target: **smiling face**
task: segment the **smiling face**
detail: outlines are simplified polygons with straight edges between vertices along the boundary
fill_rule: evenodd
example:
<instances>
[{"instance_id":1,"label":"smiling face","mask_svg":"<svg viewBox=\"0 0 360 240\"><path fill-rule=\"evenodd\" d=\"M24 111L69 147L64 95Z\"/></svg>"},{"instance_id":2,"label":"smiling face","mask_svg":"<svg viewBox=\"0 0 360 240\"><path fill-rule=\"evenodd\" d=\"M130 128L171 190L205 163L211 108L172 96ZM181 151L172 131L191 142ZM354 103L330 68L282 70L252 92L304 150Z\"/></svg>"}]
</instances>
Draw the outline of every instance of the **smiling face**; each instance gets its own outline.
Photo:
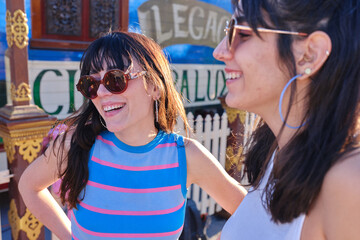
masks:
<instances>
[{"instance_id":1,"label":"smiling face","mask_svg":"<svg viewBox=\"0 0 360 240\"><path fill-rule=\"evenodd\" d=\"M277 114L277 108L281 91L288 79L280 68L277 46L277 34L271 33L260 33L261 38L251 31L244 31L236 30L232 47L228 50L227 43L228 39L226 36L213 52L213 56L226 64L225 71L227 80L226 83L228 89L228 93L226 97L226 103L231 107L257 113L263 116ZM238 24L247 25L244 21Z\"/></svg>"},{"instance_id":2,"label":"smiling face","mask_svg":"<svg viewBox=\"0 0 360 240\"><path fill-rule=\"evenodd\" d=\"M109 131L113 132L118 136L125 136L128 134L144 133L155 132L153 108L153 101L156 92L154 88L149 86L146 88L144 77L144 75L128 81L128 87L122 94L116 94L112 93L105 88L101 83L97 92L97 97L91 100L100 114L103 118ZM96 73L90 74L97 79L102 79L107 71L111 70L105 65L101 71ZM137 61L133 58L133 66L130 70L131 73L141 72L143 69L139 65Z\"/></svg>"}]
</instances>

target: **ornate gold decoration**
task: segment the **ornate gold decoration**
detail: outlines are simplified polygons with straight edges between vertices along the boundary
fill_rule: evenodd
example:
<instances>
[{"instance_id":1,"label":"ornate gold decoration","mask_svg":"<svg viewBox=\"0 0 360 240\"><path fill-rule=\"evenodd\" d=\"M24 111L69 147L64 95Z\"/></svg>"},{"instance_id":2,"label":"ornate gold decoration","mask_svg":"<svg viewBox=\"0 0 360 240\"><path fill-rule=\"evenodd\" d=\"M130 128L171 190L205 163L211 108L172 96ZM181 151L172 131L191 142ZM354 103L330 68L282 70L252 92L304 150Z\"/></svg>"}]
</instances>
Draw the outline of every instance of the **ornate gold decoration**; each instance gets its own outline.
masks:
<instances>
[{"instance_id":1,"label":"ornate gold decoration","mask_svg":"<svg viewBox=\"0 0 360 240\"><path fill-rule=\"evenodd\" d=\"M22 230L26 232L27 237L30 239L38 239L39 234L40 235L43 224L37 219L35 217L27 208L25 214L21 219L21 226L23 226Z\"/></svg>"},{"instance_id":2,"label":"ornate gold decoration","mask_svg":"<svg viewBox=\"0 0 360 240\"><path fill-rule=\"evenodd\" d=\"M245 122L246 116L246 111L244 111L232 108L225 106L225 110L227 114L229 123L231 124L232 123L236 120L237 116L239 116L239 118L242 124L246 123Z\"/></svg>"},{"instance_id":3,"label":"ornate gold decoration","mask_svg":"<svg viewBox=\"0 0 360 240\"><path fill-rule=\"evenodd\" d=\"M41 145L43 138L47 136L52 124L54 123L55 119L38 122L26 122L19 124L10 126L10 128L0 125L0 135L3 139L4 143L4 147L6 151L9 163L13 162L15 158L15 153L19 153L22 157L22 159L30 163L37 157L41 150Z\"/></svg>"},{"instance_id":4,"label":"ornate gold decoration","mask_svg":"<svg viewBox=\"0 0 360 240\"><path fill-rule=\"evenodd\" d=\"M236 166L238 171L242 170L241 169L241 165L240 163L242 159L241 154L243 150L243 147L241 146L239 146L238 150L235 154L235 151L233 147L232 146L228 146L226 149L226 154L227 158L226 160L225 167L226 171L228 171L234 166Z\"/></svg>"},{"instance_id":5,"label":"ornate gold decoration","mask_svg":"<svg viewBox=\"0 0 360 240\"><path fill-rule=\"evenodd\" d=\"M23 157L21 158L29 163L30 163L37 157L41 150L41 144L43 140L43 138L47 135L47 131L40 135L42 136L34 136L33 135L31 139L25 138L23 137L10 139L11 138L4 138L4 147L6 151L8 160L10 164L13 162L15 158L14 158L16 150L15 147L18 147L18 150L19 154Z\"/></svg>"},{"instance_id":6,"label":"ornate gold decoration","mask_svg":"<svg viewBox=\"0 0 360 240\"><path fill-rule=\"evenodd\" d=\"M26 83L22 83L18 86L17 90L15 84L11 83L11 87L10 89L11 93L11 97L13 101L30 101L31 99L31 91L30 86Z\"/></svg>"},{"instance_id":7,"label":"ornate gold decoration","mask_svg":"<svg viewBox=\"0 0 360 240\"><path fill-rule=\"evenodd\" d=\"M9 47L12 47L14 42L17 47L21 49L27 46L29 41L28 35L29 31L29 29L27 23L28 20L26 14L21 10L19 9L14 12L14 16L12 17L11 18L11 13L8 9L6 12L6 26L7 42Z\"/></svg>"},{"instance_id":8,"label":"ornate gold decoration","mask_svg":"<svg viewBox=\"0 0 360 240\"><path fill-rule=\"evenodd\" d=\"M245 121L247 113L246 111L239 111L238 115L239 114L240 123L241 122L243 124L245 124Z\"/></svg>"},{"instance_id":9,"label":"ornate gold decoration","mask_svg":"<svg viewBox=\"0 0 360 240\"><path fill-rule=\"evenodd\" d=\"M10 164L13 162L15 153L15 146L12 144L11 143L10 139L4 139L4 148L6 152L8 160Z\"/></svg>"},{"instance_id":10,"label":"ornate gold decoration","mask_svg":"<svg viewBox=\"0 0 360 240\"><path fill-rule=\"evenodd\" d=\"M15 36L14 38L15 44L16 44L18 48L23 48L27 46L28 44L29 39L28 37L29 29L27 23L28 20L25 13L24 12L20 10L16 10L14 13L13 21L14 23L13 27L14 31L13 31Z\"/></svg>"},{"instance_id":11,"label":"ornate gold decoration","mask_svg":"<svg viewBox=\"0 0 360 240\"><path fill-rule=\"evenodd\" d=\"M19 146L19 153L24 157L22 158L30 163L37 157L41 149L41 147L42 139L33 139L31 140L14 143L18 146Z\"/></svg>"},{"instance_id":12,"label":"ornate gold decoration","mask_svg":"<svg viewBox=\"0 0 360 240\"><path fill-rule=\"evenodd\" d=\"M13 239L18 239L19 231L21 230L25 232L29 240L30 239L38 239L39 235L40 235L43 224L33 216L33 215L27 208L24 216L20 218L18 214L16 206L15 201L13 198L10 202L10 208L8 214L9 222L11 226L12 234Z\"/></svg>"},{"instance_id":13,"label":"ornate gold decoration","mask_svg":"<svg viewBox=\"0 0 360 240\"><path fill-rule=\"evenodd\" d=\"M7 10L6 13L6 38L8 46L8 47L12 47L14 39L14 37L12 33L12 19L11 14L9 10Z\"/></svg>"},{"instance_id":14,"label":"ornate gold decoration","mask_svg":"<svg viewBox=\"0 0 360 240\"><path fill-rule=\"evenodd\" d=\"M10 202L10 207L8 213L8 218L10 226L11 226L12 234L13 239L17 240L20 228L20 219L18 216L17 210L16 206L15 201L13 198Z\"/></svg>"}]
</instances>

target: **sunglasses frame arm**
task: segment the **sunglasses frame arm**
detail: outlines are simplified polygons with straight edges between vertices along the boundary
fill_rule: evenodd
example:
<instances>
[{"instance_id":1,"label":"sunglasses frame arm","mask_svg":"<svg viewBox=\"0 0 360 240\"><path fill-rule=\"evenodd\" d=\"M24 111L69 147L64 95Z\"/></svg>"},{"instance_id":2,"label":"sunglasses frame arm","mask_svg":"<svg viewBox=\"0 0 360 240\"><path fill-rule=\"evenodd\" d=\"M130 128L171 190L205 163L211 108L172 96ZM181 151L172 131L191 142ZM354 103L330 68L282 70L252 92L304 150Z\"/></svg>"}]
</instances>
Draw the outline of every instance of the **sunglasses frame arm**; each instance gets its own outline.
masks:
<instances>
[{"instance_id":1,"label":"sunglasses frame arm","mask_svg":"<svg viewBox=\"0 0 360 240\"><path fill-rule=\"evenodd\" d=\"M308 34L303 32L300 32L283 30L271 29L258 27L257 30L258 32L273 33L290 35L307 36L308 36ZM234 19L235 24L234 22L233 28L236 29L244 30L248 30L252 31L252 28L249 26L242 25L238 25L236 19ZM226 23L226 27L223 29L225 30L227 36L231 28L230 25L230 21L228 21Z\"/></svg>"},{"instance_id":2,"label":"sunglasses frame arm","mask_svg":"<svg viewBox=\"0 0 360 240\"><path fill-rule=\"evenodd\" d=\"M138 77L140 77L146 74L148 72L146 71L141 71L139 72L133 73L129 73L129 77L130 79L134 79Z\"/></svg>"}]
</instances>

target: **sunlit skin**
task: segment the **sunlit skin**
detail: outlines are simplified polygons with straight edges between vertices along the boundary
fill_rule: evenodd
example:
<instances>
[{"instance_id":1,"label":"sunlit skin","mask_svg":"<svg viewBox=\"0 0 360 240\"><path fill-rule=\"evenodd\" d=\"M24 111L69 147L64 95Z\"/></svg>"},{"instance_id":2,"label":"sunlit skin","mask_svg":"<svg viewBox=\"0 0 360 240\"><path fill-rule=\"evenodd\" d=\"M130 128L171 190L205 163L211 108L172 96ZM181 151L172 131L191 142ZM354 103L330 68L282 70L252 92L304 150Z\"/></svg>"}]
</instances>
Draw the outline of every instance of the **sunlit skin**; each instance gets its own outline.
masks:
<instances>
[{"instance_id":1,"label":"sunlit skin","mask_svg":"<svg viewBox=\"0 0 360 240\"><path fill-rule=\"evenodd\" d=\"M101 83L97 92L98 97L91 100L100 114L103 118L109 131L114 133L119 139L127 144L134 146L139 146L144 145L152 140L156 136L157 132L154 123L153 103L157 92L154 87L149 86L145 88L145 76L142 76L129 81L126 91L120 94L116 94L112 93L105 88ZM105 74L109 69L104 65L104 70L91 75L98 79L102 79ZM133 68L129 71L133 73L143 71L143 70L134 59ZM105 111L106 108L111 107L118 107L122 106L121 108L109 111Z\"/></svg>"},{"instance_id":2,"label":"sunlit skin","mask_svg":"<svg viewBox=\"0 0 360 240\"><path fill-rule=\"evenodd\" d=\"M277 54L274 47L277 39L275 34L263 34L263 40L254 35L245 36L238 34L237 38L241 38L237 45L228 51L226 44L227 38L224 38L223 40L214 51L214 57L219 60L225 62L225 72L236 76L227 79L226 84L228 91L226 98L226 103L231 107L248 110L253 112L273 115L277 110L278 97L286 80L279 68L276 58ZM268 90L273 88L273 92Z\"/></svg>"},{"instance_id":3,"label":"sunlit skin","mask_svg":"<svg viewBox=\"0 0 360 240\"><path fill-rule=\"evenodd\" d=\"M237 40L230 50L227 47L227 37L224 38L214 51L213 55L217 59L225 63L225 72L227 76L226 84L228 91L226 98L226 103L231 107L244 110L258 114L266 121L275 134L280 131L282 124L278 110L280 94L287 82L291 77L284 73L284 67L280 66L277 47L277 43L278 35L273 33L260 33L261 38L251 31L245 33L237 31L236 36ZM298 103L294 104L287 122L296 127L301 117L298 110L303 108L303 101L298 101ZM282 107L284 113L286 113L290 90L289 88L284 97L284 101ZM306 86L308 81L297 82L299 94ZM290 129L285 129L291 134L295 132ZM298 93L298 100L302 99ZM245 22L240 24L247 25ZM287 134L287 131L282 134Z\"/></svg>"}]
</instances>

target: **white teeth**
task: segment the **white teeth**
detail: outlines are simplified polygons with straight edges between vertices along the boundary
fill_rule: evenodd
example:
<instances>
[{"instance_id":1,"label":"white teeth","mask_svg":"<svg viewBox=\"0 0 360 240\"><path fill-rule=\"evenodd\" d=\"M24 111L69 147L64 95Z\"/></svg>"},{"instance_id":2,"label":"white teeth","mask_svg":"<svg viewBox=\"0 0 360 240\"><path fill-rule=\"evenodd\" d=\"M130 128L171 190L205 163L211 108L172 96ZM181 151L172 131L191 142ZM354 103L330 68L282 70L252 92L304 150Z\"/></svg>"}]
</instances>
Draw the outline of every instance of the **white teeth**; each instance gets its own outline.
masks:
<instances>
[{"instance_id":1,"label":"white teeth","mask_svg":"<svg viewBox=\"0 0 360 240\"><path fill-rule=\"evenodd\" d=\"M103 110L106 112L116 109L118 109L122 108L125 104L121 104L123 105L115 105L107 106L103 107Z\"/></svg>"},{"instance_id":2,"label":"white teeth","mask_svg":"<svg viewBox=\"0 0 360 240\"><path fill-rule=\"evenodd\" d=\"M226 79L233 79L240 78L242 74L233 72L229 73L226 73L225 75Z\"/></svg>"}]
</instances>

